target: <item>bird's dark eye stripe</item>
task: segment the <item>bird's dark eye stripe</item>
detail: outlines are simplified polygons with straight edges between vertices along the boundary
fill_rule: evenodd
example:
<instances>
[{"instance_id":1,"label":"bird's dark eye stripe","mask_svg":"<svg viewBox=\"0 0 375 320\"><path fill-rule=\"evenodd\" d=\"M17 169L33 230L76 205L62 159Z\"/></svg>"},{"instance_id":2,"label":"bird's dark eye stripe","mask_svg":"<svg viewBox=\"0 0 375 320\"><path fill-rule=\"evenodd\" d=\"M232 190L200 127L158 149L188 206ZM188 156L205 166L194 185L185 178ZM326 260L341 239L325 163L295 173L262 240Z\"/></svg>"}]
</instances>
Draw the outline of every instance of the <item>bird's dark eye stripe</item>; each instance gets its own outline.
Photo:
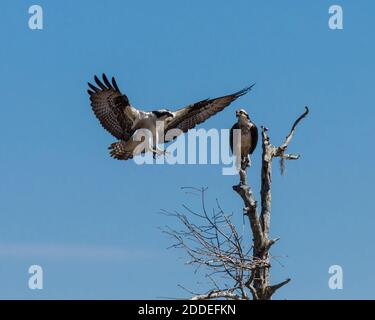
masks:
<instances>
[{"instance_id":1,"label":"bird's dark eye stripe","mask_svg":"<svg viewBox=\"0 0 375 320\"><path fill-rule=\"evenodd\" d=\"M173 115L170 111L152 111L152 113L154 113L158 118L166 115L170 116L174 116Z\"/></svg>"}]
</instances>

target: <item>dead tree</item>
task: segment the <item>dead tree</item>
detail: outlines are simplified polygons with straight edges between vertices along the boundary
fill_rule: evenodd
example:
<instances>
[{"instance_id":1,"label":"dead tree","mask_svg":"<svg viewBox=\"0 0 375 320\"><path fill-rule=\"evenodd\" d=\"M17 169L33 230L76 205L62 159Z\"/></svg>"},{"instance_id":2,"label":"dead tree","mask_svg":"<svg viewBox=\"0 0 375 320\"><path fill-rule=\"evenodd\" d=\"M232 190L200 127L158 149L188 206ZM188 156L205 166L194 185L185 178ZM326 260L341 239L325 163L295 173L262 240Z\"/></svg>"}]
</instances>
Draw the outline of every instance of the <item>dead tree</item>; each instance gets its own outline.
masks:
<instances>
[{"instance_id":1,"label":"dead tree","mask_svg":"<svg viewBox=\"0 0 375 320\"><path fill-rule=\"evenodd\" d=\"M274 158L280 158L282 173L285 160L297 160L300 156L296 154L290 154L286 152L295 132L296 127L309 111L306 106L304 113L297 118L285 140L281 145L277 147L271 144L267 128L261 127L262 149L261 188L260 194L261 202L259 206L247 181L246 166L241 166L239 173L240 181L238 185L233 186L233 190L240 195L244 206L244 214L248 217L253 237L252 241L247 241L237 230L231 219L231 215L225 214L217 201L217 209L212 214L208 214L205 202L205 189L190 188L191 190L200 193L202 211L197 212L184 205L184 209L199 221L192 222L187 215L179 212L163 212L177 218L183 225L183 230L174 230L167 227L164 231L176 240L172 247L184 249L190 258L188 262L198 268L205 267L207 277L212 283L214 287L210 291L203 294L188 290L194 300L225 298L237 300L241 299L270 300L275 292L291 280L287 279L277 284L271 285L269 281L270 261L269 249L279 238L270 239L271 192L272 162ZM225 284L221 284L224 278Z\"/></svg>"}]
</instances>

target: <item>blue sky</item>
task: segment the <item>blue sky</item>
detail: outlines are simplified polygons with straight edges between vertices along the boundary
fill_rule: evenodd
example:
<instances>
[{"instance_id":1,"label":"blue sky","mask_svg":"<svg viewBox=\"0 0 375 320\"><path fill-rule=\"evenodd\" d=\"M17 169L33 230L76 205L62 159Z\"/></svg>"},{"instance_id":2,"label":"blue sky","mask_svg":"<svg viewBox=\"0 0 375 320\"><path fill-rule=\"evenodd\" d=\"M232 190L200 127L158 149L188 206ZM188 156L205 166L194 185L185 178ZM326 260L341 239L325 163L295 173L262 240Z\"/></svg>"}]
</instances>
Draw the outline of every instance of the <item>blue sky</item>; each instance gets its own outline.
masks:
<instances>
[{"instance_id":1,"label":"blue sky","mask_svg":"<svg viewBox=\"0 0 375 320\"><path fill-rule=\"evenodd\" d=\"M1 2L2 16L0 63L1 110L0 125L0 298L38 299L91 298L118 299L176 297L187 296L176 284L196 290L206 288L204 276L194 275L192 268L184 265L184 252L166 249L172 242L157 228L166 225L177 226L176 221L159 214L159 209L179 209L184 202L197 208L200 204L180 190L181 186L208 186L207 202L213 207L217 197L224 209L235 214L237 223L241 226L242 202L230 187L237 182L237 176L221 176L221 165L136 166L133 162L121 162L110 159L106 147L115 140L101 128L91 111L85 84L102 71L115 76L120 87L135 105L150 110L162 107L176 108L201 99L230 93L256 81L253 91L201 126L205 128L230 128L234 121L234 109L245 107L257 124L269 127L272 141L276 144L283 140L296 116L309 104L311 113L298 129L289 151L302 154L300 161L287 163L287 174L282 178L274 165L271 235L282 237L273 250L272 280L279 281L289 276L293 280L274 297L280 299L312 299L373 298L375 253L372 249L374 218L372 193L375 176L373 168L374 66L375 45L373 40L375 3L371 1L246 1L71 1L6 1ZM328 7L333 4L341 4L344 11L344 30L334 31L328 28ZM35 3L44 8L44 30L32 31L28 28L28 8ZM28 290L28 267L33 264L42 265L44 272L44 290ZM344 272L344 289L333 291L328 288L328 267L335 264L342 265ZM249 179L257 196L259 191L260 147L255 153Z\"/></svg>"}]
</instances>

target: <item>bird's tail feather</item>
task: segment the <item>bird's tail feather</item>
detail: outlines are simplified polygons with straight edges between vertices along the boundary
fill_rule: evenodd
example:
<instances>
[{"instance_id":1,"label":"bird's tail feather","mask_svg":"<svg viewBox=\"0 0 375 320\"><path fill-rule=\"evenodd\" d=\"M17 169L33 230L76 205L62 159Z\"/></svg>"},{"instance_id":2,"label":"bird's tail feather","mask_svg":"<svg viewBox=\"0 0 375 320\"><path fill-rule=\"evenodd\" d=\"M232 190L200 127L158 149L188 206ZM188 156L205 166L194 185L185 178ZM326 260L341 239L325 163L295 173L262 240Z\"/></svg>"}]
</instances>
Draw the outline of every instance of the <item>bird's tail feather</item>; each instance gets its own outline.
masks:
<instances>
[{"instance_id":1,"label":"bird's tail feather","mask_svg":"<svg viewBox=\"0 0 375 320\"><path fill-rule=\"evenodd\" d=\"M117 141L119 142L112 143L109 147L111 157L112 157L119 160L127 160L133 157L133 155L131 151L130 152L126 146L126 142L124 141Z\"/></svg>"}]
</instances>

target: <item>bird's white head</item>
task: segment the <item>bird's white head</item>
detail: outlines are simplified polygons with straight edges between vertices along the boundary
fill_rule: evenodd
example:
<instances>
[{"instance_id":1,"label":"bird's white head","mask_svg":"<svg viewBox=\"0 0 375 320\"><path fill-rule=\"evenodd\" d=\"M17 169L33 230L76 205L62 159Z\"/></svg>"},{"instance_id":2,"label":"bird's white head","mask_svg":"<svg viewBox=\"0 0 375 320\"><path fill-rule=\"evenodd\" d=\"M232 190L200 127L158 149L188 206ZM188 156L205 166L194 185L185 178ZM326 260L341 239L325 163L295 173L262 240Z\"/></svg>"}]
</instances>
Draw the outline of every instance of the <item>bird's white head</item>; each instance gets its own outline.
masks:
<instances>
[{"instance_id":1,"label":"bird's white head","mask_svg":"<svg viewBox=\"0 0 375 320\"><path fill-rule=\"evenodd\" d=\"M240 109L236 111L236 117L239 119L243 118L250 119L248 113L247 114L246 110L242 109Z\"/></svg>"}]
</instances>

